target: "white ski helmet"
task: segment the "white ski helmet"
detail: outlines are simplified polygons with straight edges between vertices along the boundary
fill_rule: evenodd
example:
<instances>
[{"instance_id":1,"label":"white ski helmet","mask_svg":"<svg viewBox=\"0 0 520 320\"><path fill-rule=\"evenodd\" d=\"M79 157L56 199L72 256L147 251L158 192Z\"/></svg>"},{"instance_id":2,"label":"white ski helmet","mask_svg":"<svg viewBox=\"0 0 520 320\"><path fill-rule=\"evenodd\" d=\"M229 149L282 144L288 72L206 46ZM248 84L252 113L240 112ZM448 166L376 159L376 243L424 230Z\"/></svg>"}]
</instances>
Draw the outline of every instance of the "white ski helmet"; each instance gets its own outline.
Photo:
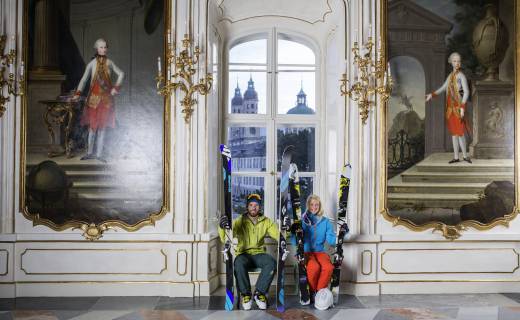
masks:
<instances>
[{"instance_id":1,"label":"white ski helmet","mask_svg":"<svg viewBox=\"0 0 520 320\"><path fill-rule=\"evenodd\" d=\"M326 310L333 306L333 296L331 291L327 288L323 288L318 291L315 296L315 303L314 305L316 309L321 310Z\"/></svg>"}]
</instances>

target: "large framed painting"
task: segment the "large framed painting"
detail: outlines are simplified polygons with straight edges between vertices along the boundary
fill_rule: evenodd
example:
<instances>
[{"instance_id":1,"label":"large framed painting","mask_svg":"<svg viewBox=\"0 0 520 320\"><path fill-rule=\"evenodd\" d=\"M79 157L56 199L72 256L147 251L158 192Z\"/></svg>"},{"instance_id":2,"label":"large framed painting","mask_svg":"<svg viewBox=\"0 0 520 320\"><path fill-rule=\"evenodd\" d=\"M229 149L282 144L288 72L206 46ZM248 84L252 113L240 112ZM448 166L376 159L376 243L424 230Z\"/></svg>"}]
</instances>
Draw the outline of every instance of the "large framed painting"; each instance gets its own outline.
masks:
<instances>
[{"instance_id":1,"label":"large framed painting","mask_svg":"<svg viewBox=\"0 0 520 320\"><path fill-rule=\"evenodd\" d=\"M21 154L21 206L24 216L37 224L45 225L55 230L80 227L88 239L98 239L107 228L119 227L131 232L150 224L165 215L168 207L169 125L169 102L156 92L157 57L164 57L167 27L170 23L169 0L117 0L113 1L93 0L25 0L24 17L24 55L27 93L23 100Z\"/></svg>"},{"instance_id":2,"label":"large framed painting","mask_svg":"<svg viewBox=\"0 0 520 320\"><path fill-rule=\"evenodd\" d=\"M446 238L457 239L462 230L469 226L482 230L489 229L497 225L507 225L517 214L519 194L518 187L518 123L517 119L519 90L517 61L519 53L518 38L519 8L516 0L381 0L383 41L394 80L393 91L383 110L381 145L383 150L381 170L384 175L381 193L382 214L391 221L417 231L432 228L442 231Z\"/></svg>"}]
</instances>

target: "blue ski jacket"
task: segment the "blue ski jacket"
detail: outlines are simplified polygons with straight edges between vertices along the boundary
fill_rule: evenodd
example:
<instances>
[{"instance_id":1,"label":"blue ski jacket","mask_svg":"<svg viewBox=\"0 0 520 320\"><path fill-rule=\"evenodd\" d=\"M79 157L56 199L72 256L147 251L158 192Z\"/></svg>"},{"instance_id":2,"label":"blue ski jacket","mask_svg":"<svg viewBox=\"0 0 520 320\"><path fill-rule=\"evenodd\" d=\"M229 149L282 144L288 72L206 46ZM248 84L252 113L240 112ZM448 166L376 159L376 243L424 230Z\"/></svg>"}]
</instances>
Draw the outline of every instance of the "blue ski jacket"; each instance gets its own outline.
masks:
<instances>
[{"instance_id":1,"label":"blue ski jacket","mask_svg":"<svg viewBox=\"0 0 520 320\"><path fill-rule=\"evenodd\" d=\"M307 211L302 217L302 226L304 233L304 252L325 252L324 243L326 242L333 247L336 243L336 234L333 225L326 216L318 216ZM291 238L292 243L296 245L296 240L293 234Z\"/></svg>"}]
</instances>

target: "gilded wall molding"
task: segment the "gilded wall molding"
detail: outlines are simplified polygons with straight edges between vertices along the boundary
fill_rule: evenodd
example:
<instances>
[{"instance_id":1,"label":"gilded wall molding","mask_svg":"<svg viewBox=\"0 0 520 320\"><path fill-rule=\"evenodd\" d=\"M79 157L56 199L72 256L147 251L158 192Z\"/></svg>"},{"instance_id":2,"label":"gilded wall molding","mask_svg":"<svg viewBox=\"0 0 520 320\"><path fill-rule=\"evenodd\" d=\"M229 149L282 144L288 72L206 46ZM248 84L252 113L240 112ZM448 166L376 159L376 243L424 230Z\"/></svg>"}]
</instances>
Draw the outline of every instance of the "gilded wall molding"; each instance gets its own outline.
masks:
<instances>
[{"instance_id":1,"label":"gilded wall molding","mask_svg":"<svg viewBox=\"0 0 520 320\"><path fill-rule=\"evenodd\" d=\"M26 248L20 255L20 269L24 274L29 275L160 275L168 270L168 257L164 250L162 249L158 251L163 257L163 266L159 272L154 273L132 272L59 272L28 272L24 267L24 257L32 251L43 251L52 252L50 251L64 252L69 251L76 252L80 251L81 252L118 252L116 251L125 252L133 252L137 253L142 252L153 252L158 250L148 249L98 249L76 248L61 249L41 248Z\"/></svg>"},{"instance_id":2,"label":"gilded wall molding","mask_svg":"<svg viewBox=\"0 0 520 320\"><path fill-rule=\"evenodd\" d=\"M384 102L380 101L379 134L379 185L378 183L379 194L378 201L380 214L394 226L404 226L412 231L419 232L428 230L432 230L432 233L439 231L444 238L451 241L459 239L465 231L471 228L481 231L489 230L497 226L509 227L511 221L516 218L520 210L519 206L520 196L520 180L518 164L520 145L520 123L518 119L518 114L520 111L520 74L519 67L516 65L515 76L515 100L514 105L515 115L514 126L515 130L514 171L514 183L515 187L514 196L515 201L514 206L511 212L488 223L484 223L474 220L466 220L453 225L449 225L439 221L432 221L421 224L417 224L408 219L393 215L388 208L388 184L387 161L388 146L387 145L388 138L387 133L388 129L387 122L389 102ZM390 35L388 29L388 1L384 0L380 0L380 6L381 10L380 15L380 32L382 41L381 46L387 60L389 56L388 52ZM514 25L516 30L520 29L520 9L517 1L515 1L515 12ZM520 38L517 31L515 42L516 52L515 60L520 62Z\"/></svg>"},{"instance_id":3,"label":"gilded wall molding","mask_svg":"<svg viewBox=\"0 0 520 320\"><path fill-rule=\"evenodd\" d=\"M387 249L381 253L381 270L387 274L397 274L401 275L406 274L475 274L512 274L516 272L520 267L520 256L518 252L513 248L443 248L439 249L427 248L416 248L412 249ZM406 253L423 251L424 252L434 252L432 251L448 252L452 253L458 251L466 252L471 251L498 251L500 250L507 251L511 251L516 257L516 264L511 271L477 271L473 270L465 271L419 271L421 270L410 272L393 272L388 270L385 266L385 260L384 258L387 253L396 252L401 252ZM484 255L482 259L486 259Z\"/></svg>"}]
</instances>

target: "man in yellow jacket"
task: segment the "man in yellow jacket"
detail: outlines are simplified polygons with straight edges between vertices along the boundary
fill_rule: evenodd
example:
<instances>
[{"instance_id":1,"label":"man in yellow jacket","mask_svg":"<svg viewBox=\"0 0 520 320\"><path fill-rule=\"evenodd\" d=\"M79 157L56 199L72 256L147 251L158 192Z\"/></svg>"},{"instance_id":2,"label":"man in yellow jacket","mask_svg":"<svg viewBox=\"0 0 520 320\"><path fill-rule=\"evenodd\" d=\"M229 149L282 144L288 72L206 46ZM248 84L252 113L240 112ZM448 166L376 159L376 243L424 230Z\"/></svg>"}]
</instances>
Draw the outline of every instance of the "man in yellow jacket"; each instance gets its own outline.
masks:
<instances>
[{"instance_id":1,"label":"man in yellow jacket","mask_svg":"<svg viewBox=\"0 0 520 320\"><path fill-rule=\"evenodd\" d=\"M242 306L244 310L250 310L252 306L251 284L249 278L248 270L260 267L261 271L255 286L254 300L259 309L267 309L267 300L266 295L274 277L277 261L269 254L267 254L264 244L264 238L268 236L276 240L279 238L279 230L277 224L260 212L261 198L259 194L250 194L247 198L247 212L242 215L233 221L233 237L238 238L238 244L235 249L235 253L234 270L238 288L241 295ZM221 216L219 223L219 235L222 242L225 242L225 229L229 222L226 216Z\"/></svg>"}]
</instances>

